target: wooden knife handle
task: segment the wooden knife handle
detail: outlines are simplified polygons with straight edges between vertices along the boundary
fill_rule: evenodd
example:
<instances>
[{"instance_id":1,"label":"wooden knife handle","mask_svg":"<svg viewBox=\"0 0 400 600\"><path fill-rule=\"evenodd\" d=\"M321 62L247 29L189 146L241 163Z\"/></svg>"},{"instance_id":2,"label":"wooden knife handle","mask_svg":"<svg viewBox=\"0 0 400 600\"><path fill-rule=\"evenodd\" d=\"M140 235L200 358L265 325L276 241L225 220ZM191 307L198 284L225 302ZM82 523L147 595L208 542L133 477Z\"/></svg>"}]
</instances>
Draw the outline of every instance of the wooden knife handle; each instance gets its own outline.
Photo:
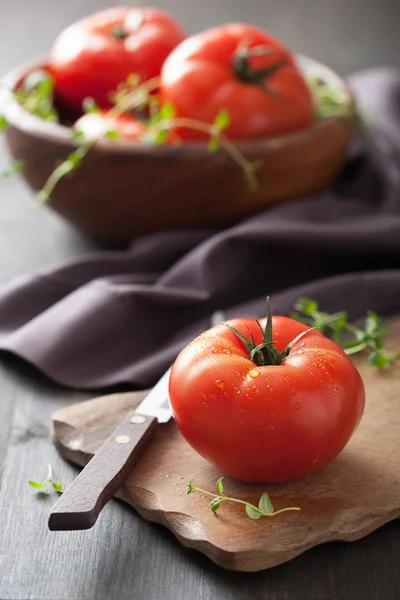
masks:
<instances>
[{"instance_id":1,"label":"wooden knife handle","mask_svg":"<svg viewBox=\"0 0 400 600\"><path fill-rule=\"evenodd\" d=\"M78 530L91 528L95 523L102 509L119 489L139 457L142 450L154 431L157 424L157 418L134 413L130 413L120 424L95 455L58 500L51 511L48 524L50 530Z\"/></svg>"}]
</instances>

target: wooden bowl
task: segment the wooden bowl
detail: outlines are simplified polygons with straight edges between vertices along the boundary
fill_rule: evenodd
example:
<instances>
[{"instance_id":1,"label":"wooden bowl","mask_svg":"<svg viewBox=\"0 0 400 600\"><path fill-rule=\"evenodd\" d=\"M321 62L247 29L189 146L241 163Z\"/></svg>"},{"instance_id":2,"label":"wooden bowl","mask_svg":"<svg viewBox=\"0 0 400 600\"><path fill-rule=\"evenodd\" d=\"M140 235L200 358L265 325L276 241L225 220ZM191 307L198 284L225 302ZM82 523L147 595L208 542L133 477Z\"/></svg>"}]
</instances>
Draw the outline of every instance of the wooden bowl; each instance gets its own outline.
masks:
<instances>
[{"instance_id":1,"label":"wooden bowl","mask_svg":"<svg viewBox=\"0 0 400 600\"><path fill-rule=\"evenodd\" d=\"M189 143L173 146L149 146L122 141L100 140L88 153L79 169L58 183L52 195L49 206L86 234L113 245L124 246L136 235L167 228L193 228L229 225L274 203L302 197L316 192L328 186L343 164L355 124L355 118L329 117L317 121L309 128L289 135L237 144L241 152L249 159L262 159L263 165L257 172L258 188L251 192L244 182L242 171L223 150L211 155L202 144ZM40 190L53 170L74 149L68 128L59 124L44 121L26 112L14 99L11 93L29 72L45 67L41 61L14 70L4 78L5 88L2 93L0 108L10 122L5 135L13 158L23 162L23 176L33 190ZM311 70L333 86L345 87L344 82L328 68L310 59L299 57L301 69Z\"/></svg>"}]
</instances>

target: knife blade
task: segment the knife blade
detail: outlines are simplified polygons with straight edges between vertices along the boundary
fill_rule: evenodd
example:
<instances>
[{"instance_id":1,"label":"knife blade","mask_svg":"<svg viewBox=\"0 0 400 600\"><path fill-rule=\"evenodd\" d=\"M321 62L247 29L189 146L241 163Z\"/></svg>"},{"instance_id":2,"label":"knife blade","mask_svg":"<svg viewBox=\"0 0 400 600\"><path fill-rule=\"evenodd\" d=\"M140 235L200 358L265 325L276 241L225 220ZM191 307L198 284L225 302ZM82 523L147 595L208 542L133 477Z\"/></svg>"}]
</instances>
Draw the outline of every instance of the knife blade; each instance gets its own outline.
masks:
<instances>
[{"instance_id":1,"label":"knife blade","mask_svg":"<svg viewBox=\"0 0 400 600\"><path fill-rule=\"evenodd\" d=\"M171 369L170 367L136 409L130 412L114 431L54 505L49 516L48 524L49 530L78 530L91 528L96 522L101 511L106 504L115 494L121 486L138 459L145 446L152 436L158 423L166 423L172 416L168 393L168 386Z\"/></svg>"},{"instance_id":2,"label":"knife blade","mask_svg":"<svg viewBox=\"0 0 400 600\"><path fill-rule=\"evenodd\" d=\"M169 400L168 390L169 380L172 368L170 367L142 401L137 408L127 415L54 505L49 516L48 524L49 530L79 530L91 528L96 522L101 511L106 504L115 494L121 486L137 461L143 449L152 436L158 424L168 422L172 417L172 413ZM211 326L215 326L224 320L224 312L217 310L210 317Z\"/></svg>"}]
</instances>

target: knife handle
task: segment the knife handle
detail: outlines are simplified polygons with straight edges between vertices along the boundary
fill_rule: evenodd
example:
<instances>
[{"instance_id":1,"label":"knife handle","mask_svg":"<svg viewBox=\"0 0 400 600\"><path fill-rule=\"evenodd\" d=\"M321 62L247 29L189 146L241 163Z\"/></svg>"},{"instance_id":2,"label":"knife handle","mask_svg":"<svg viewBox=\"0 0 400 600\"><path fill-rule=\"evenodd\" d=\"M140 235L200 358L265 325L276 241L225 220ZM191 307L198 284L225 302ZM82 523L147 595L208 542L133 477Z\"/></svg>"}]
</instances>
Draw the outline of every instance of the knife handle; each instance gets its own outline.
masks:
<instances>
[{"instance_id":1,"label":"knife handle","mask_svg":"<svg viewBox=\"0 0 400 600\"><path fill-rule=\"evenodd\" d=\"M73 482L61 496L54 506L49 517L48 525L50 530L78 530L91 528L95 523L102 509L118 490L130 472L141 453L143 448L152 435L158 422L155 417L143 415L136 413L130 413L119 425Z\"/></svg>"}]
</instances>

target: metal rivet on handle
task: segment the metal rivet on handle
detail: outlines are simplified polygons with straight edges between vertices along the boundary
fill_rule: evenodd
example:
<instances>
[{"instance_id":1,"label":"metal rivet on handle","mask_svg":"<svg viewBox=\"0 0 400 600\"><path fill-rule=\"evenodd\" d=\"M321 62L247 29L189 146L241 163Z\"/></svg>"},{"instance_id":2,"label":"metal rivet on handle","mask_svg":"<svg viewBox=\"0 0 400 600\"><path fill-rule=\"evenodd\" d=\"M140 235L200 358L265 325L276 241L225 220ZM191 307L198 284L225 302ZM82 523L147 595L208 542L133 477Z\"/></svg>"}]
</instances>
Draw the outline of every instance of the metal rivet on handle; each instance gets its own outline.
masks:
<instances>
[{"instance_id":1,"label":"metal rivet on handle","mask_svg":"<svg viewBox=\"0 0 400 600\"><path fill-rule=\"evenodd\" d=\"M141 415L133 415L130 420L132 423L137 424L141 424L145 422L145 417L144 417Z\"/></svg>"},{"instance_id":2,"label":"metal rivet on handle","mask_svg":"<svg viewBox=\"0 0 400 600\"><path fill-rule=\"evenodd\" d=\"M128 443L130 441L130 437L123 435L119 435L121 436L117 436L115 439L116 442L122 444Z\"/></svg>"}]
</instances>

